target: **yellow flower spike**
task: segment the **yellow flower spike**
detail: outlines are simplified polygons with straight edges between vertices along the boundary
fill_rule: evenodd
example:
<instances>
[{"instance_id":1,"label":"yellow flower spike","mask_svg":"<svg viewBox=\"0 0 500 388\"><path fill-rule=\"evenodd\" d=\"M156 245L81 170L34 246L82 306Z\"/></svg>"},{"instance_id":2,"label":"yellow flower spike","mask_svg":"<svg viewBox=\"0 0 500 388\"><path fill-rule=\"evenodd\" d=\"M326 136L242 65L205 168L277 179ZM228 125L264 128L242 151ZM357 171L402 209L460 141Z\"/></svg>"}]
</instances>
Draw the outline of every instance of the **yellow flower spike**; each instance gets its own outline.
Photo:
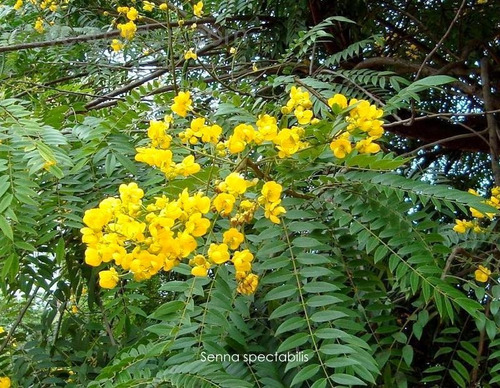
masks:
<instances>
[{"instance_id":1,"label":"yellow flower spike","mask_svg":"<svg viewBox=\"0 0 500 388\"><path fill-rule=\"evenodd\" d=\"M223 233L223 242L228 245L231 250L235 250L238 249L241 244L244 240L244 235L236 229L234 228L230 228L230 229Z\"/></svg>"},{"instance_id":2,"label":"yellow flower spike","mask_svg":"<svg viewBox=\"0 0 500 388\"><path fill-rule=\"evenodd\" d=\"M491 270L488 269L488 268L481 265L479 265L478 269L474 272L475 278L476 281L481 282L483 283L488 281L489 277L491 274Z\"/></svg>"},{"instance_id":3,"label":"yellow flower spike","mask_svg":"<svg viewBox=\"0 0 500 388\"><path fill-rule=\"evenodd\" d=\"M337 138L330 143L330 148L334 154L336 158L342 159L346 157L352 150L352 146L350 141L344 138Z\"/></svg>"},{"instance_id":4,"label":"yellow flower spike","mask_svg":"<svg viewBox=\"0 0 500 388\"><path fill-rule=\"evenodd\" d=\"M202 1L200 1L194 5L193 8L193 14L198 17L201 17L203 13L203 7L204 5Z\"/></svg>"},{"instance_id":5,"label":"yellow flower spike","mask_svg":"<svg viewBox=\"0 0 500 388\"><path fill-rule=\"evenodd\" d=\"M126 16L130 21L134 21L138 19L139 15L139 12L133 7L131 7L126 14Z\"/></svg>"},{"instance_id":6,"label":"yellow flower spike","mask_svg":"<svg viewBox=\"0 0 500 388\"><path fill-rule=\"evenodd\" d=\"M99 272L99 285L103 288L111 289L115 287L119 281L119 277L117 272L116 272L115 268L111 268L110 270L107 270Z\"/></svg>"},{"instance_id":7,"label":"yellow flower spike","mask_svg":"<svg viewBox=\"0 0 500 388\"><path fill-rule=\"evenodd\" d=\"M113 39L111 44L110 46L113 50L114 52L118 52L122 50L124 46L124 45L121 41L117 39Z\"/></svg>"},{"instance_id":8,"label":"yellow flower spike","mask_svg":"<svg viewBox=\"0 0 500 388\"><path fill-rule=\"evenodd\" d=\"M230 255L228 249L228 245L224 243L222 244L216 244L212 243L209 248L208 252L208 256L211 261L216 264L222 264L230 260Z\"/></svg>"},{"instance_id":9,"label":"yellow flower spike","mask_svg":"<svg viewBox=\"0 0 500 388\"><path fill-rule=\"evenodd\" d=\"M193 50L195 49L191 48L184 54L184 59L187 60L191 59L196 60L198 58L196 53Z\"/></svg>"},{"instance_id":10,"label":"yellow flower spike","mask_svg":"<svg viewBox=\"0 0 500 388\"><path fill-rule=\"evenodd\" d=\"M254 294L258 286L259 281L259 277L255 274L248 274L245 278L240 281L237 288L237 292L241 294L248 295Z\"/></svg>"}]
</instances>

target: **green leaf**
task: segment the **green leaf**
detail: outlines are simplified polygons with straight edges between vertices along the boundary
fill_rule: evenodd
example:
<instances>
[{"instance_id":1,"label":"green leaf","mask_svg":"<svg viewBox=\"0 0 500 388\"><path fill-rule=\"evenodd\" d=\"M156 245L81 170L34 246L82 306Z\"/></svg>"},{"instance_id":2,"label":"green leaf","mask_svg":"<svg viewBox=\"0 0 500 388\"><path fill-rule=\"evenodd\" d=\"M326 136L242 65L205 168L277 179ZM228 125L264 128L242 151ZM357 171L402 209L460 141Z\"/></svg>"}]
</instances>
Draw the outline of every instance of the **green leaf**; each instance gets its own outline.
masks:
<instances>
[{"instance_id":1,"label":"green leaf","mask_svg":"<svg viewBox=\"0 0 500 388\"><path fill-rule=\"evenodd\" d=\"M339 311L328 310L324 311L319 311L315 313L310 317L311 321L319 323L324 322L332 321L341 318L347 317L349 315Z\"/></svg>"},{"instance_id":2,"label":"green leaf","mask_svg":"<svg viewBox=\"0 0 500 388\"><path fill-rule=\"evenodd\" d=\"M4 234L6 237L13 241L13 231L11 226L3 215L0 215L0 229Z\"/></svg>"},{"instance_id":3,"label":"green leaf","mask_svg":"<svg viewBox=\"0 0 500 388\"><path fill-rule=\"evenodd\" d=\"M285 284L269 291L266 295L264 299L264 300L269 301L278 299L282 299L290 297L296 293L297 291L297 287L293 285L287 285Z\"/></svg>"},{"instance_id":4,"label":"green leaf","mask_svg":"<svg viewBox=\"0 0 500 388\"><path fill-rule=\"evenodd\" d=\"M297 333L291 336L281 343L277 350L277 353L282 353L293 348L297 348L302 345L309 341L309 336L307 333L301 332L302 333Z\"/></svg>"},{"instance_id":5,"label":"green leaf","mask_svg":"<svg viewBox=\"0 0 500 388\"><path fill-rule=\"evenodd\" d=\"M320 367L319 365L315 364L310 364L312 365L308 365L300 370L294 377L291 383L291 386L293 386L301 383L313 377L319 371Z\"/></svg>"},{"instance_id":6,"label":"green leaf","mask_svg":"<svg viewBox=\"0 0 500 388\"><path fill-rule=\"evenodd\" d=\"M152 313L149 317L154 319L158 319L161 320L174 313L185 307L185 303L182 301L171 301L162 305Z\"/></svg>"},{"instance_id":7,"label":"green leaf","mask_svg":"<svg viewBox=\"0 0 500 388\"><path fill-rule=\"evenodd\" d=\"M343 373L336 373L331 376L332 380L337 383L343 385L361 385L366 386L367 384L360 379L354 376L345 374Z\"/></svg>"},{"instance_id":8,"label":"green leaf","mask_svg":"<svg viewBox=\"0 0 500 388\"><path fill-rule=\"evenodd\" d=\"M410 345L405 345L402 349L402 355L404 360L408 366L412 366L411 365L413 358L414 353L413 351L413 347Z\"/></svg>"}]
</instances>

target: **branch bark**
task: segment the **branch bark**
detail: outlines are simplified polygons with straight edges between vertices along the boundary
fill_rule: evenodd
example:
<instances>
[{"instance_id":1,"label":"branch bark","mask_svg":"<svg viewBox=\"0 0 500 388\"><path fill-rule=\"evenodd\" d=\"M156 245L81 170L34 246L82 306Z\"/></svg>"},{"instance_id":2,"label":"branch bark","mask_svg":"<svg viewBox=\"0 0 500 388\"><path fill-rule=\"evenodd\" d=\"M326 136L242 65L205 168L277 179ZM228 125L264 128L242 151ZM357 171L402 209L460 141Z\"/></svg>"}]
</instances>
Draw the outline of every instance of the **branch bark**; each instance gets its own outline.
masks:
<instances>
[{"instance_id":1,"label":"branch bark","mask_svg":"<svg viewBox=\"0 0 500 388\"><path fill-rule=\"evenodd\" d=\"M499 155L498 132L498 125L494 115L487 112L486 117L488 127L489 139L490 155L493 174L496 186L500 186L500 174ZM488 58L484 57L481 61L481 77L483 94L484 108L486 112L493 110L493 103L491 93Z\"/></svg>"}]
</instances>

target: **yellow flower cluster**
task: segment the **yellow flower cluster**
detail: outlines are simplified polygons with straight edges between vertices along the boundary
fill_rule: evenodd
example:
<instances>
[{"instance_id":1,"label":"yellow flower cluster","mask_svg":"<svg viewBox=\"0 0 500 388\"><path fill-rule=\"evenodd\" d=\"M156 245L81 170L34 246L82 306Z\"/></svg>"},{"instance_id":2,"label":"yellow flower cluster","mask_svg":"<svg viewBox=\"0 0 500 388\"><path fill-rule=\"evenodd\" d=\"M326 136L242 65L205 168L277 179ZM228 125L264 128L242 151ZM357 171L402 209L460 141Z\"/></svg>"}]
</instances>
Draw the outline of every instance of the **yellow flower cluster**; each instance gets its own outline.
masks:
<instances>
[{"instance_id":1,"label":"yellow flower cluster","mask_svg":"<svg viewBox=\"0 0 500 388\"><path fill-rule=\"evenodd\" d=\"M287 103L286 106L282 107L281 111L284 115L293 112L299 124L304 125L310 123L313 118L312 103L308 92L294 86L290 90L290 98Z\"/></svg>"},{"instance_id":2,"label":"yellow flower cluster","mask_svg":"<svg viewBox=\"0 0 500 388\"><path fill-rule=\"evenodd\" d=\"M259 180L244 172L245 164L240 161L233 172L225 173L221 168L219 181L215 176L213 185L202 181L205 193L190 194L186 188L177 198L169 198L163 195L143 204L144 191L134 183L120 186L120 198L108 198L102 201L97 208L86 211L83 220L86 226L81 231L86 245L85 262L95 267L112 262L115 266L99 272L99 284L104 288L113 288L119 283L121 274L127 271L138 281L149 279L161 270L170 271L184 260L190 265L192 276L209 276L216 265L233 265L239 293L248 294L254 293L258 285L258 276L252 273L253 252L241 246L245 243L244 226L254 220L256 212L260 212L273 223L278 224L286 210L282 205L283 187L277 182L269 181L260 186ZM178 131L171 115L165 116L164 120L151 120L147 132L150 144L136 149L135 159L161 170L168 179L177 179L197 173L202 169L195 159L195 154L201 160L209 155L215 163L221 162L212 155L229 157L256 146L271 145L279 158L288 158L308 146L303 125L314 124L310 94L296 87L292 87L289 100L282 111L294 113L297 125L280 129L277 118L268 114L260 114L254 123L239 123L229 134L223 134L222 127L195 113L188 126ZM372 138L379 138L383 132L379 118L382 112L365 101L351 100L347 131L335 139L345 141L333 150L337 157L350 152L354 146L361 152L372 152L376 145L371 142ZM193 102L190 91L181 91L173 98L172 112L184 119L193 109ZM329 102L330 106L338 105L344 110L348 105L346 96L336 95ZM178 147L193 151L178 163L174 152ZM219 218L228 218L229 230L221 230L214 220ZM351 136L359 142L351 147ZM118 10L128 15L130 8Z\"/></svg>"},{"instance_id":3,"label":"yellow flower cluster","mask_svg":"<svg viewBox=\"0 0 500 388\"><path fill-rule=\"evenodd\" d=\"M172 138L167 132L170 126L171 117L167 116L164 121L151 121L148 130L148 136L151 141L151 147L140 147L136 149L137 153L135 157L136 161L142 162L157 168L165 174L167 178L172 179L179 176L188 176L196 173L200 171L200 165L196 163L193 155L188 155L179 163L173 162L173 155L172 151L168 149L170 146Z\"/></svg>"},{"instance_id":4,"label":"yellow flower cluster","mask_svg":"<svg viewBox=\"0 0 500 388\"><path fill-rule=\"evenodd\" d=\"M207 276L211 267L231 262L235 268L238 288L242 293L249 294L254 292L258 282L258 276L251 273L253 255L248 249L238 250L244 241L244 234L238 229L246 222L250 222L258 205L245 198L244 195L248 188L256 185L257 181L248 181L237 172L228 175L217 187L218 193L213 200L201 193L190 195L186 188L175 201L164 196L154 198L154 202L146 205L141 202L145 194L136 183L122 184L119 189L120 198L107 198L101 201L98 207L86 211L82 221L87 226L81 229L82 240L87 246L85 253L85 261L88 265L96 267L112 262L123 270L131 272L135 280L139 281L149 279L161 270L169 271L179 264L181 260L189 258L193 276ZM223 233L222 243L211 243L206 255L195 252L199 245L199 239L206 235L212 226L209 212L213 210L223 217L230 217L236 208L236 214L231 219L232 227ZM280 205L281 186L274 182L267 182L262 189L262 203ZM99 272L99 283L102 288L114 288L119 282L121 274L112 266L110 269ZM282 207L278 210L270 210L267 216L274 222L279 222L278 216L285 212ZM208 238L202 246L208 244Z\"/></svg>"},{"instance_id":5,"label":"yellow flower cluster","mask_svg":"<svg viewBox=\"0 0 500 388\"><path fill-rule=\"evenodd\" d=\"M341 94L336 94L328 100L328 104L336 113L349 107L353 107L349 111L349 115L345 118L348 124L347 131L337 134L330 144L330 148L335 156L340 159L344 158L355 149L360 153L376 153L380 151L380 146L374 142L384 134L383 121L379 120L383 115L383 111L365 100L352 99L348 102L347 98Z\"/></svg>"},{"instance_id":6,"label":"yellow flower cluster","mask_svg":"<svg viewBox=\"0 0 500 388\"><path fill-rule=\"evenodd\" d=\"M179 134L180 139L184 142L192 145L197 144L201 141L201 142L208 143L217 144L222 133L222 129L218 124L212 125L206 125L206 119L201 117L192 120L189 128Z\"/></svg>"},{"instance_id":7,"label":"yellow flower cluster","mask_svg":"<svg viewBox=\"0 0 500 388\"><path fill-rule=\"evenodd\" d=\"M477 233L483 232L480 223L482 219L487 219L492 220L496 213L483 213L474 208L471 207L470 210L473 220L457 219L455 221L455 225L453 228L454 231L461 234L465 233L469 230L472 230ZM482 202L487 204L499 210L500 210L500 187L494 187L491 192L490 198ZM469 188L468 192L477 196L480 195L474 190Z\"/></svg>"}]
</instances>

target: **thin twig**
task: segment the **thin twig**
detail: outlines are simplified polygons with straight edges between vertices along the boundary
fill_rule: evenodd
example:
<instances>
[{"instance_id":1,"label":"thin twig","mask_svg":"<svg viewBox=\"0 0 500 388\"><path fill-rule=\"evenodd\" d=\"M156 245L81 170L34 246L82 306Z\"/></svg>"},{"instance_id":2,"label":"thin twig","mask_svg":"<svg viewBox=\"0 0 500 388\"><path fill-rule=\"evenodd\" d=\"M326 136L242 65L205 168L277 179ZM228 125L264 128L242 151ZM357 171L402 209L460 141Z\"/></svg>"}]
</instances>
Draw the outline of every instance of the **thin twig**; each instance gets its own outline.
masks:
<instances>
[{"instance_id":1,"label":"thin twig","mask_svg":"<svg viewBox=\"0 0 500 388\"><path fill-rule=\"evenodd\" d=\"M9 332L2 345L0 348L0 354L2 354L4 350L7 346L14 334L16 329L21 322L28 309L36 296L41 286L37 286L34 291L32 295L29 298L26 304L21 311L20 311L16 320L9 331Z\"/></svg>"},{"instance_id":2,"label":"thin twig","mask_svg":"<svg viewBox=\"0 0 500 388\"><path fill-rule=\"evenodd\" d=\"M431 51L425 58L420 66L415 78L415 81L419 79L420 74L422 70L425 65L436 52L450 33L454 25L458 19L467 1L463 0L460 6L448 28L444 35L442 37Z\"/></svg>"}]
</instances>

